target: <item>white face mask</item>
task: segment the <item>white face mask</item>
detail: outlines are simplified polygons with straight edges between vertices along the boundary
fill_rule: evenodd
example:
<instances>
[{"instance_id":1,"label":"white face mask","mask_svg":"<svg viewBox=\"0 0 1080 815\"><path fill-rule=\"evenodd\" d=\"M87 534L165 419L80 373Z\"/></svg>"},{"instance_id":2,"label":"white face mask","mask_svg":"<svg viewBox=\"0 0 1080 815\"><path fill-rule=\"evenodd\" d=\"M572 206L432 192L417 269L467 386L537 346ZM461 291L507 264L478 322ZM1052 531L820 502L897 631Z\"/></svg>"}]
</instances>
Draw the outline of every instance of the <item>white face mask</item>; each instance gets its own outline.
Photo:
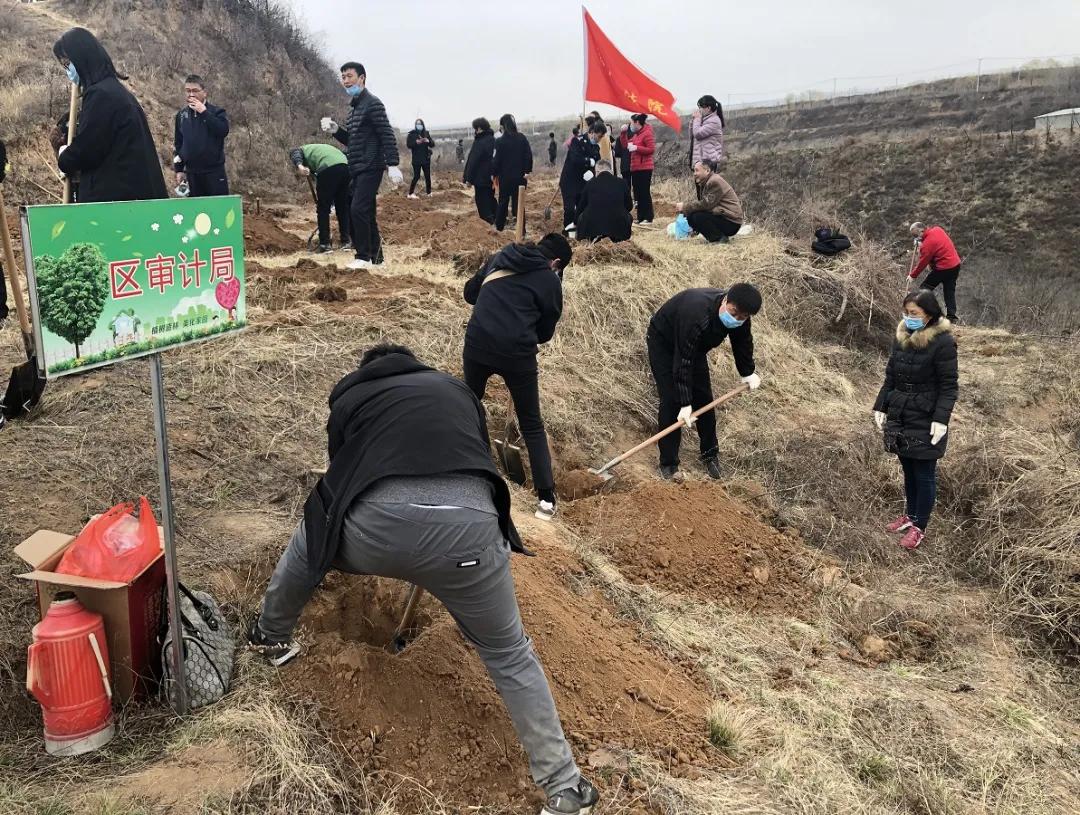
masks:
<instances>
[{"instance_id":1,"label":"white face mask","mask_svg":"<svg viewBox=\"0 0 1080 815\"><path fill-rule=\"evenodd\" d=\"M422 132L424 128L423 124L419 122L415 124L415 129Z\"/></svg>"}]
</instances>

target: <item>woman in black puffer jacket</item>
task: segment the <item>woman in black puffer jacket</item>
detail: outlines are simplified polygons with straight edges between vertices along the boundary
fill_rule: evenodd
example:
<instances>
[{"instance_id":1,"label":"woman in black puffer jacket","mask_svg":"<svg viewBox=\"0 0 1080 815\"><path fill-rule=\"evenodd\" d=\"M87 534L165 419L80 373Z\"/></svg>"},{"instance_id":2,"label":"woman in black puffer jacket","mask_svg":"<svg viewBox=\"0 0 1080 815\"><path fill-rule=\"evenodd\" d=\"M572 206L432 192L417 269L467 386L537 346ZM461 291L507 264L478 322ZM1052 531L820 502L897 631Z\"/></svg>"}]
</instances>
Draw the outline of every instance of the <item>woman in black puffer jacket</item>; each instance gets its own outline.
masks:
<instances>
[{"instance_id":1,"label":"woman in black puffer jacket","mask_svg":"<svg viewBox=\"0 0 1080 815\"><path fill-rule=\"evenodd\" d=\"M886 527L891 532L906 532L899 545L913 550L923 542L936 496L936 464L946 451L950 418L958 395L958 354L951 327L933 293L927 289L908 294L904 301L904 314L896 332L896 338L886 370L884 382L874 406L874 417L879 429L883 430L886 450L898 456L904 473L906 504L905 513Z\"/></svg>"}]
</instances>

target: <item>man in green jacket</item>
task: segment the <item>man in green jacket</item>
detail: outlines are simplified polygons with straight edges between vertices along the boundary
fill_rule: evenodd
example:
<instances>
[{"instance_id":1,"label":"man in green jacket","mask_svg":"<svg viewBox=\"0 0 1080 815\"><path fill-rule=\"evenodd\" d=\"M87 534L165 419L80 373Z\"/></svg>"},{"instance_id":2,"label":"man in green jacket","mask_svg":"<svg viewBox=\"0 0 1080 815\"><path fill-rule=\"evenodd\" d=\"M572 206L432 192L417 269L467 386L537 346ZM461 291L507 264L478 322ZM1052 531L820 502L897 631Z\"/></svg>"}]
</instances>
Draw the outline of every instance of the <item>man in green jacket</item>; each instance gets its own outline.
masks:
<instances>
[{"instance_id":1,"label":"man in green jacket","mask_svg":"<svg viewBox=\"0 0 1080 815\"><path fill-rule=\"evenodd\" d=\"M739 199L732 187L717 171L716 162L710 159L701 159L695 163L693 173L697 191L697 201L677 203L677 211L685 216L692 230L700 234L710 243L725 243L739 231L745 220Z\"/></svg>"},{"instance_id":2,"label":"man in green jacket","mask_svg":"<svg viewBox=\"0 0 1080 815\"><path fill-rule=\"evenodd\" d=\"M341 249L351 248L350 209L351 205L350 176L346 155L339 149L328 144L313 143L294 148L290 152L290 158L300 176L314 175L316 179L316 198L319 245L317 253L332 252L329 215L332 206L336 209Z\"/></svg>"}]
</instances>

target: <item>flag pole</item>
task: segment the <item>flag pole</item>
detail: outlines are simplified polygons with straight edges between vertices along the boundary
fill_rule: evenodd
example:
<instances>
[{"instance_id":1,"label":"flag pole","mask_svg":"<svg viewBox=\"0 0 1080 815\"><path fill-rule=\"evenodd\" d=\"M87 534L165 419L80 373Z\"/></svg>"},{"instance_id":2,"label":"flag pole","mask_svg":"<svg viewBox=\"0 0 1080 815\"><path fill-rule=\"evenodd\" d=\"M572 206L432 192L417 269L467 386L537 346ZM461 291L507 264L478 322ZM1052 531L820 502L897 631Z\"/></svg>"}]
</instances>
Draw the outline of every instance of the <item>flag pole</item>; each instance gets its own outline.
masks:
<instances>
[{"instance_id":1,"label":"flag pole","mask_svg":"<svg viewBox=\"0 0 1080 815\"><path fill-rule=\"evenodd\" d=\"M579 123L579 128L584 128L584 123L587 104L587 87L589 70L588 61L588 51L587 10L583 3L582 8L583 56L583 69L582 102L582 111Z\"/></svg>"}]
</instances>

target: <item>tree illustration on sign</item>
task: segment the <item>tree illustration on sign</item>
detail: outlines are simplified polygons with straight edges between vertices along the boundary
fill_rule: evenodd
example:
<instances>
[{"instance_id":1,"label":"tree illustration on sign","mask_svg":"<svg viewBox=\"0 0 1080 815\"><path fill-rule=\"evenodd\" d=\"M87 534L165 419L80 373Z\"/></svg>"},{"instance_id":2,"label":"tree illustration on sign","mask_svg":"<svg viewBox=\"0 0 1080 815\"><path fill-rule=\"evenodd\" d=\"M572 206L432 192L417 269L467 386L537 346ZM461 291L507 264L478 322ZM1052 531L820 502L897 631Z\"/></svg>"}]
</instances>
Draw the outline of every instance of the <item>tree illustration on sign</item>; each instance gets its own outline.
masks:
<instances>
[{"instance_id":1,"label":"tree illustration on sign","mask_svg":"<svg viewBox=\"0 0 1080 815\"><path fill-rule=\"evenodd\" d=\"M108 272L107 262L99 249L91 243L72 244L58 259L46 255L35 260L42 323L50 331L75 345L75 358L81 357L80 346L93 332L109 295Z\"/></svg>"}]
</instances>

